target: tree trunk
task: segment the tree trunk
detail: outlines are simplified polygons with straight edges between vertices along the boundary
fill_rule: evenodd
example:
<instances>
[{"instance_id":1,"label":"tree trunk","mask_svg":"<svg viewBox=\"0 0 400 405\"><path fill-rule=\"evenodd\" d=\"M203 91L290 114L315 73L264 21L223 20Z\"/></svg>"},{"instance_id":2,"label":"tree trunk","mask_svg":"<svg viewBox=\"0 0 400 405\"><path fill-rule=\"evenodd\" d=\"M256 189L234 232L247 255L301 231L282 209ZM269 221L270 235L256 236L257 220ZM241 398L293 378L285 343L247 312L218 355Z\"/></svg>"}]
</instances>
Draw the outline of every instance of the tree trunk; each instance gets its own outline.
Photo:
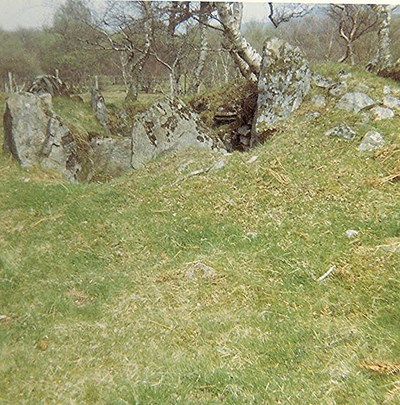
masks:
<instances>
[{"instance_id":1,"label":"tree trunk","mask_svg":"<svg viewBox=\"0 0 400 405\"><path fill-rule=\"evenodd\" d=\"M171 69L169 74L169 78L170 90L169 94L171 98L174 98L179 95L180 91L179 80L179 75L176 74L175 69Z\"/></svg>"},{"instance_id":2,"label":"tree trunk","mask_svg":"<svg viewBox=\"0 0 400 405\"><path fill-rule=\"evenodd\" d=\"M378 72L382 70L386 69L392 66L393 62L391 51L390 27L391 17L391 6L375 4L373 6L374 10L378 13L380 22L378 33L378 41L377 50L374 56L367 66L367 70L374 72Z\"/></svg>"},{"instance_id":3,"label":"tree trunk","mask_svg":"<svg viewBox=\"0 0 400 405\"><path fill-rule=\"evenodd\" d=\"M347 45L348 51L348 58L350 61L351 66L353 66L355 65L354 52L353 47L353 43L351 42L350 41Z\"/></svg>"},{"instance_id":4,"label":"tree trunk","mask_svg":"<svg viewBox=\"0 0 400 405\"><path fill-rule=\"evenodd\" d=\"M134 79L132 79L129 84L129 85L125 98L126 101L136 101L138 98L139 91L138 86L139 83Z\"/></svg>"},{"instance_id":5,"label":"tree trunk","mask_svg":"<svg viewBox=\"0 0 400 405\"><path fill-rule=\"evenodd\" d=\"M245 77L248 79L252 76L252 80L258 77L261 66L261 56L248 42L243 36L240 31L243 3L233 3L219 2L214 4L218 12L219 19L223 27L226 39L228 40L233 53L231 53L241 72L248 72ZM246 64L249 68L244 68Z\"/></svg>"},{"instance_id":6,"label":"tree trunk","mask_svg":"<svg viewBox=\"0 0 400 405\"><path fill-rule=\"evenodd\" d=\"M252 72L250 67L239 55L236 51L232 50L229 51L229 52L236 65L243 77L244 77L248 80L253 82L257 82L257 78L258 76L254 73Z\"/></svg>"},{"instance_id":7,"label":"tree trunk","mask_svg":"<svg viewBox=\"0 0 400 405\"><path fill-rule=\"evenodd\" d=\"M141 3L145 17L144 26L145 42L141 53L137 60L132 64L130 70L130 74L131 78L125 100L135 101L137 100L139 91L140 81L144 64L151 50L152 38L151 10L151 5L147 3L143 2Z\"/></svg>"},{"instance_id":8,"label":"tree trunk","mask_svg":"<svg viewBox=\"0 0 400 405\"><path fill-rule=\"evenodd\" d=\"M204 24L202 24L202 20L199 27L200 29L200 48L198 62L197 66L194 73L194 80L192 88L193 93L199 94L200 87L202 80L202 76L205 64L207 58L208 42L206 32L206 28ZM203 18L200 19L203 20L205 19Z\"/></svg>"}]
</instances>

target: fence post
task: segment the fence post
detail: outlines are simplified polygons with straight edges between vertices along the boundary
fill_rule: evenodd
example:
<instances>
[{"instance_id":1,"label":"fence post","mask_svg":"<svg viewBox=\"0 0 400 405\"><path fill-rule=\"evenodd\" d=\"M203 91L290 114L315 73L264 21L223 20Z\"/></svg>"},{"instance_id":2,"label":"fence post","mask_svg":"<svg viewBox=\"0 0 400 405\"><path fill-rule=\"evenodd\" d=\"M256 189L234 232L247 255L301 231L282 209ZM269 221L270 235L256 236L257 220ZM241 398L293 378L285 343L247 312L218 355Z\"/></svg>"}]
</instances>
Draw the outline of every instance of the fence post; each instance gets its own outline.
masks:
<instances>
[{"instance_id":1,"label":"fence post","mask_svg":"<svg viewBox=\"0 0 400 405\"><path fill-rule=\"evenodd\" d=\"M9 92L12 93L13 93L13 81L12 72L8 72L9 88Z\"/></svg>"}]
</instances>

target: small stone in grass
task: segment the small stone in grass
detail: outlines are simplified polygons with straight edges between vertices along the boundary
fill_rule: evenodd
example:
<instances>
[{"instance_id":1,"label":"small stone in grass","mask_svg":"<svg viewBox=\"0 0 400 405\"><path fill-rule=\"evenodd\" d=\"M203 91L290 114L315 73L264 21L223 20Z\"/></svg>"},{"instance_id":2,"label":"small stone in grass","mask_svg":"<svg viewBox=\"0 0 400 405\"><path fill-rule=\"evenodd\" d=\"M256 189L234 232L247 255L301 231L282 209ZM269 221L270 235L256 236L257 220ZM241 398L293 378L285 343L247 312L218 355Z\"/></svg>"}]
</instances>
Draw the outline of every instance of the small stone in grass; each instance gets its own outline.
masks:
<instances>
[{"instance_id":1,"label":"small stone in grass","mask_svg":"<svg viewBox=\"0 0 400 405\"><path fill-rule=\"evenodd\" d=\"M193 264L192 264L190 268L186 271L186 276L190 279L198 278L203 277L212 277L216 275L216 270L211 267L201 262L197 262Z\"/></svg>"},{"instance_id":2,"label":"small stone in grass","mask_svg":"<svg viewBox=\"0 0 400 405\"><path fill-rule=\"evenodd\" d=\"M359 233L357 230L349 229L347 230L346 231L346 235L349 239L357 237Z\"/></svg>"}]
</instances>

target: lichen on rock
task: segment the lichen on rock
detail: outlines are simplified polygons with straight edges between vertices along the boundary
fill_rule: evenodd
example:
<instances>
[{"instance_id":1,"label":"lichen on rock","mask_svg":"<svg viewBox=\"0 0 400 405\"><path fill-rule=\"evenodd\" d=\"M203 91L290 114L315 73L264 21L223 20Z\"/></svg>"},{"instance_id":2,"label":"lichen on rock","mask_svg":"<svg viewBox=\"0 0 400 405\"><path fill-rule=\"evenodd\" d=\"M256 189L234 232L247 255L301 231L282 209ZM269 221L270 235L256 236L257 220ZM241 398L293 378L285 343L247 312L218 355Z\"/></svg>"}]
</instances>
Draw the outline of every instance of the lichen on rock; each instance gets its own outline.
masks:
<instances>
[{"instance_id":1,"label":"lichen on rock","mask_svg":"<svg viewBox=\"0 0 400 405\"><path fill-rule=\"evenodd\" d=\"M38 95L27 93L11 94L6 103L6 110L4 116L4 125L5 135L3 148L6 153L10 153L23 167L30 167L36 165L55 170L61 173L70 181L77 181L81 167L78 156L78 148L69 129L62 120L52 109L50 94Z\"/></svg>"},{"instance_id":2,"label":"lichen on rock","mask_svg":"<svg viewBox=\"0 0 400 405\"><path fill-rule=\"evenodd\" d=\"M309 66L300 50L277 38L273 38L265 43L263 53L262 64L258 84L258 92L257 109L253 121L251 143L253 145L257 144L260 140L264 132L272 130L275 123L281 120L287 119L291 113L299 107L310 88L311 74Z\"/></svg>"},{"instance_id":3,"label":"lichen on rock","mask_svg":"<svg viewBox=\"0 0 400 405\"><path fill-rule=\"evenodd\" d=\"M198 115L187 108L182 101L175 99L167 98L156 103L146 112L139 115L134 123L132 131L132 153L131 166L136 169L142 167L149 161L162 154L172 151L193 148L203 148L224 150L222 142L214 137L209 129L207 129L201 121Z\"/></svg>"}]
</instances>

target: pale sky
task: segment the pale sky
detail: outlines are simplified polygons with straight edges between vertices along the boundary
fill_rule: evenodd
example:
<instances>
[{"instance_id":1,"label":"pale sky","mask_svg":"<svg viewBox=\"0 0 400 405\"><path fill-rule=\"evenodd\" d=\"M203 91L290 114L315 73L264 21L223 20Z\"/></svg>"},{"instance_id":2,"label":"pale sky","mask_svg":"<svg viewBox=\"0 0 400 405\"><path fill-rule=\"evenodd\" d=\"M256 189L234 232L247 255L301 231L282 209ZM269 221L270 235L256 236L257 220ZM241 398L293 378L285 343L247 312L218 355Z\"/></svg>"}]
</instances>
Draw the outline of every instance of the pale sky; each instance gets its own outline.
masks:
<instances>
[{"instance_id":1,"label":"pale sky","mask_svg":"<svg viewBox=\"0 0 400 405\"><path fill-rule=\"evenodd\" d=\"M52 23L52 18L57 7L67 0L0 0L0 29L12 30L20 27L25 28L36 28L45 25L50 26ZM245 23L253 20L260 21L265 21L267 17L267 2L260 2L257 0L244 0L244 11L243 22ZM340 1L336 0L303 0L302 3L333 3L337 2L346 3L358 3L369 4L374 3L389 4L399 4L400 0L344 0ZM91 0L92 4L101 5L106 0ZM275 3L296 2L292 0L275 0Z\"/></svg>"},{"instance_id":2,"label":"pale sky","mask_svg":"<svg viewBox=\"0 0 400 405\"><path fill-rule=\"evenodd\" d=\"M0 29L12 30L20 27L25 28L33 28L40 27L44 25L50 26L52 23L52 17L58 5L62 4L66 0L0 0ZM263 21L266 17L267 11L266 3L245 3L243 23L253 20ZM105 0L92 0L93 4L101 4Z\"/></svg>"}]
</instances>

